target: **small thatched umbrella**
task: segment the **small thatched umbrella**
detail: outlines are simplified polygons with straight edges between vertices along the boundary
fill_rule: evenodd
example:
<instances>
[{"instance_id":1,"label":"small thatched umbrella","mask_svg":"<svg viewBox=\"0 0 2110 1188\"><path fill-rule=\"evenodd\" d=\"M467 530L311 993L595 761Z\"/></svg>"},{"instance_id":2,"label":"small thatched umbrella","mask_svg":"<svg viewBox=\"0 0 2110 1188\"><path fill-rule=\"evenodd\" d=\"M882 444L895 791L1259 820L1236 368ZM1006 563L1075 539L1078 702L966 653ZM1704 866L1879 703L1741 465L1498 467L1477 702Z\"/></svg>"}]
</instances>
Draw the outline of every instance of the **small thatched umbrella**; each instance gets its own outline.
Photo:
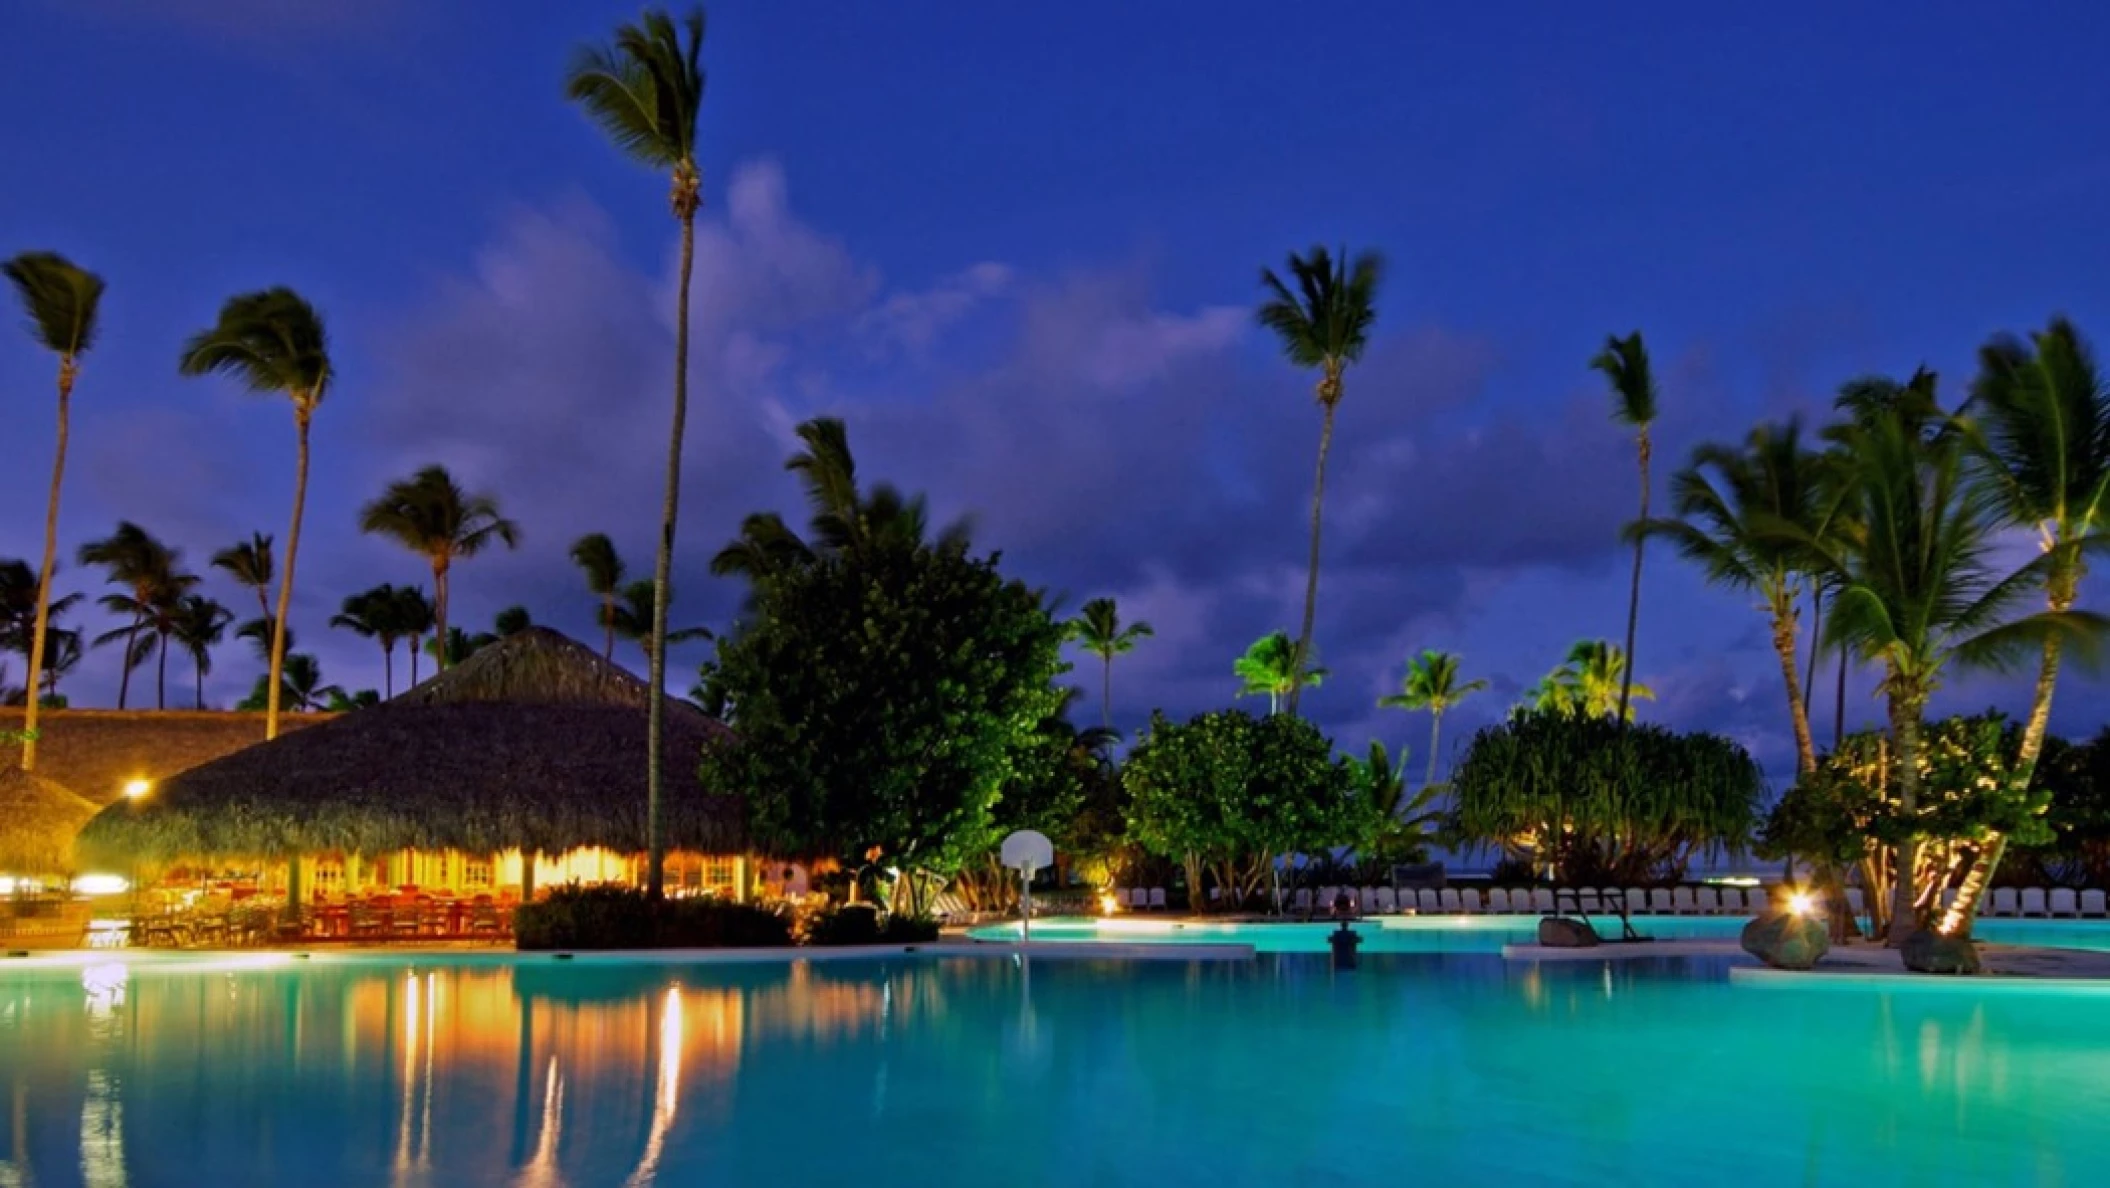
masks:
<instances>
[{"instance_id":1,"label":"small thatched umbrella","mask_svg":"<svg viewBox=\"0 0 2110 1188\"><path fill-rule=\"evenodd\" d=\"M332 852L376 854L406 849L563 851L591 845L634 853L646 847L646 685L585 646L547 629L532 628L502 640L391 701L255 745L163 781L149 798L106 808L80 834L84 853L163 863L205 858L261 858ZM692 707L669 701L662 758L675 777L665 813L666 838L673 847L721 853L741 850L738 806L679 776L696 771L703 748L726 728Z\"/></svg>"},{"instance_id":2,"label":"small thatched umbrella","mask_svg":"<svg viewBox=\"0 0 2110 1188\"><path fill-rule=\"evenodd\" d=\"M0 769L0 873L15 875L45 875L70 873L74 868L73 854L76 834L98 811L94 804L54 781L10 766Z\"/></svg>"}]
</instances>

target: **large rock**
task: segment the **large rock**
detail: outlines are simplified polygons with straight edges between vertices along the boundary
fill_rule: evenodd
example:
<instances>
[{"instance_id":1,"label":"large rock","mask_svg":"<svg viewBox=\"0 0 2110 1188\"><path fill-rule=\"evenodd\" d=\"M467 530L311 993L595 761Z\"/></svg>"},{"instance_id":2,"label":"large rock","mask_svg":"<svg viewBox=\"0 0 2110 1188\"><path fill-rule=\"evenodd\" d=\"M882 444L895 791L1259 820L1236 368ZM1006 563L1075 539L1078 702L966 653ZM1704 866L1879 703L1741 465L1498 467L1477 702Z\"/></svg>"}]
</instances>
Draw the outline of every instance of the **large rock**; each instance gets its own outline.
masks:
<instances>
[{"instance_id":1,"label":"large rock","mask_svg":"<svg viewBox=\"0 0 2110 1188\"><path fill-rule=\"evenodd\" d=\"M1830 945L1827 927L1823 919L1786 911L1770 911L1753 919L1741 930L1741 948L1775 969L1804 970L1812 968L1828 952Z\"/></svg>"},{"instance_id":2,"label":"large rock","mask_svg":"<svg viewBox=\"0 0 2110 1188\"><path fill-rule=\"evenodd\" d=\"M1930 974L1963 975L1979 973L1981 968L1978 954L1973 942L1969 938L1944 936L1927 930L1918 930L1909 935L1900 949L1903 964L1909 970Z\"/></svg>"},{"instance_id":3,"label":"large rock","mask_svg":"<svg viewBox=\"0 0 2110 1188\"><path fill-rule=\"evenodd\" d=\"M1586 921L1563 917L1546 917L1539 920L1537 938L1540 945L1551 947L1573 948L1594 947L1600 944L1600 938Z\"/></svg>"}]
</instances>

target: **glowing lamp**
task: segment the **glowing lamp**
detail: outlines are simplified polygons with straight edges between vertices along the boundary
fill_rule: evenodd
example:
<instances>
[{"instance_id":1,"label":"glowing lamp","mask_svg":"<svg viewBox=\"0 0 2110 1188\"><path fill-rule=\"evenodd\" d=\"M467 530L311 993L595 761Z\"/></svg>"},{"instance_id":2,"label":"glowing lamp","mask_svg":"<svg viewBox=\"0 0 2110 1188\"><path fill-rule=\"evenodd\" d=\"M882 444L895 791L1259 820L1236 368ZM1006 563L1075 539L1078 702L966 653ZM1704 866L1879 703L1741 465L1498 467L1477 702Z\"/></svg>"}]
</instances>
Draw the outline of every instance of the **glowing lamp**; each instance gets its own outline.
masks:
<instances>
[{"instance_id":1,"label":"glowing lamp","mask_svg":"<svg viewBox=\"0 0 2110 1188\"><path fill-rule=\"evenodd\" d=\"M1099 897L1099 905L1103 915L1110 916L1116 914L1119 905L1115 896L1110 893L1102 893Z\"/></svg>"},{"instance_id":2,"label":"glowing lamp","mask_svg":"<svg viewBox=\"0 0 2110 1188\"><path fill-rule=\"evenodd\" d=\"M128 799L136 801L148 795L151 790L151 783L144 779L132 779L124 785L123 794Z\"/></svg>"},{"instance_id":3,"label":"glowing lamp","mask_svg":"<svg viewBox=\"0 0 2110 1188\"><path fill-rule=\"evenodd\" d=\"M1790 911L1796 915L1803 916L1811 914L1815 906L1815 901L1813 896L1806 892L1796 892L1789 897L1788 904Z\"/></svg>"}]
</instances>

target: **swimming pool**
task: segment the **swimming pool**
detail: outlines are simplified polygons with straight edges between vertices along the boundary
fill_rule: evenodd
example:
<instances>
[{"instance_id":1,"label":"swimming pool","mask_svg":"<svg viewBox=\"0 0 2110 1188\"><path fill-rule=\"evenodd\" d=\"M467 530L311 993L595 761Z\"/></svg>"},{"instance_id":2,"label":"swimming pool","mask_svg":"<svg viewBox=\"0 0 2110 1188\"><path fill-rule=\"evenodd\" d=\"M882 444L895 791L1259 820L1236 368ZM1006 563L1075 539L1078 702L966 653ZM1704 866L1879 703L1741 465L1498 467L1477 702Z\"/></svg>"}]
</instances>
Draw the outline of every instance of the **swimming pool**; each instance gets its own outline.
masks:
<instances>
[{"instance_id":1,"label":"swimming pool","mask_svg":"<svg viewBox=\"0 0 2110 1188\"><path fill-rule=\"evenodd\" d=\"M2110 1063L2110 1016L2101 997L2054 992L1978 997L1962 991L1779 993L1732 986L1720 963L1662 958L1625 963L1517 964L1485 953L1375 954L1351 974L1303 953L1214 962L922 957L734 965L489 956L407 961L400 957L0 964L0 1183L40 1185L674 1185L1247 1185L1846 1183L2088 1183L2110 1159L2110 1118L2100 1106Z\"/></svg>"},{"instance_id":2,"label":"swimming pool","mask_svg":"<svg viewBox=\"0 0 2110 1188\"><path fill-rule=\"evenodd\" d=\"M1326 937L1336 925L1322 922L1210 923L1135 916L1100 918L1078 917L1034 921L1032 939L1050 942L1111 941L1174 944L1250 944L1259 952L1326 953ZM1457 916L1383 916L1364 919L1353 926L1363 938L1361 953L1499 953L1504 945L1535 943L1537 915ZM2110 952L2110 920L1981 919L1973 929L1977 938L1986 942ZM1734 939L1748 921L1746 917L1635 917L1632 922L1642 935L1667 939ZM973 928L969 934L979 940L1016 940L1019 931L1016 921ZM1595 916L1591 918L1601 935L1617 936L1619 925L1615 917Z\"/></svg>"}]
</instances>

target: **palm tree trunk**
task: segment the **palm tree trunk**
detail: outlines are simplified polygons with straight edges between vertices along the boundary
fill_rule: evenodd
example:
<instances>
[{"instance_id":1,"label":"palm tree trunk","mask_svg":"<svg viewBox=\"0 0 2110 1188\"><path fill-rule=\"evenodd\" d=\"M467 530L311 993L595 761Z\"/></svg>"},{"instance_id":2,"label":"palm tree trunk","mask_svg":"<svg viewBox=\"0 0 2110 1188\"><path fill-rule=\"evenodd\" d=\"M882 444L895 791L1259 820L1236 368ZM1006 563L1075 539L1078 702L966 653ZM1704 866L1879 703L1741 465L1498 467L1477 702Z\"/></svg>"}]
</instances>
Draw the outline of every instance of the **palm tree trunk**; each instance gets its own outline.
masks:
<instances>
[{"instance_id":1,"label":"palm tree trunk","mask_svg":"<svg viewBox=\"0 0 2110 1188\"><path fill-rule=\"evenodd\" d=\"M681 224L674 399L667 460L660 535L653 577L654 600L648 657L648 712L647 895L653 901L662 897L664 889L664 841L661 822L664 778L662 747L665 711L665 670L671 567L676 532L686 415L691 281L693 262L694 179L677 174L675 205Z\"/></svg>"},{"instance_id":2,"label":"palm tree trunk","mask_svg":"<svg viewBox=\"0 0 2110 1188\"><path fill-rule=\"evenodd\" d=\"M1338 396L1336 391L1334 400L1325 402L1315 478L1311 517L1311 542L1301 630L1293 657L1287 709L1292 715L1297 714L1305 670L1308 666L1315 615L1315 603L1319 577L1322 517L1326 467L1333 433ZM1337 365L1329 365L1329 370L1335 370Z\"/></svg>"},{"instance_id":3,"label":"palm tree trunk","mask_svg":"<svg viewBox=\"0 0 2110 1188\"><path fill-rule=\"evenodd\" d=\"M2050 637L2044 642L2039 675L2035 687L2031 709L2021 740L2016 765L2010 777L2017 787L2026 789L2033 776L2046 734L2061 656L2059 640ZM2008 839L2005 833L1995 833L1980 849L1961 882L1954 905L1944 913L1939 929L1944 935L1969 934L1983 898L2004 855ZM2070 608L2070 599L2064 606L2054 599L2051 609L2060 613Z\"/></svg>"},{"instance_id":4,"label":"palm tree trunk","mask_svg":"<svg viewBox=\"0 0 2110 1188\"><path fill-rule=\"evenodd\" d=\"M169 635L166 631L158 631L158 646L156 687L157 710L166 710L165 690Z\"/></svg>"},{"instance_id":5,"label":"palm tree trunk","mask_svg":"<svg viewBox=\"0 0 2110 1188\"><path fill-rule=\"evenodd\" d=\"M296 396L297 459L296 464L296 485L285 553L281 567L276 616L272 626L271 654L268 675L266 740L277 738L281 705L287 626L309 469L311 407Z\"/></svg>"},{"instance_id":6,"label":"palm tree trunk","mask_svg":"<svg viewBox=\"0 0 2110 1188\"><path fill-rule=\"evenodd\" d=\"M1645 538L1637 534L1634 543L1634 553L1625 639L1625 665L1622 677L1617 719L1623 728L1627 721L1635 669L1635 649ZM1640 482L1640 521L1645 522L1648 518L1650 502L1650 468L1651 444L1648 429L1645 423L1637 432L1637 448Z\"/></svg>"},{"instance_id":7,"label":"palm tree trunk","mask_svg":"<svg viewBox=\"0 0 2110 1188\"><path fill-rule=\"evenodd\" d=\"M120 711L127 707L129 687L132 671L135 666L134 653L138 631L141 624L140 618L136 613L134 619L128 629L125 639L118 708Z\"/></svg>"},{"instance_id":8,"label":"palm tree trunk","mask_svg":"<svg viewBox=\"0 0 2110 1188\"><path fill-rule=\"evenodd\" d=\"M1917 768L1921 708L1918 699L1892 692L1889 703L1890 726L1895 744L1898 812L1902 819L1909 821L1916 815L1920 777ZM1895 877L1888 940L1891 946L1901 945L1917 927L1916 893L1918 853L1918 838L1908 831L1896 845Z\"/></svg>"},{"instance_id":9,"label":"palm tree trunk","mask_svg":"<svg viewBox=\"0 0 2110 1188\"><path fill-rule=\"evenodd\" d=\"M414 688L418 682L418 660L419 652L422 646L422 639L417 633L410 636L408 654L410 666L410 686Z\"/></svg>"},{"instance_id":10,"label":"palm tree trunk","mask_svg":"<svg viewBox=\"0 0 2110 1188\"><path fill-rule=\"evenodd\" d=\"M603 598L602 609L602 617L604 629L604 659L612 662L614 648L616 644L615 613L615 598L611 595Z\"/></svg>"},{"instance_id":11,"label":"palm tree trunk","mask_svg":"<svg viewBox=\"0 0 2110 1188\"><path fill-rule=\"evenodd\" d=\"M202 698L202 689L204 673L204 665L199 658L194 657L194 708L202 711L203 707Z\"/></svg>"},{"instance_id":12,"label":"palm tree trunk","mask_svg":"<svg viewBox=\"0 0 2110 1188\"><path fill-rule=\"evenodd\" d=\"M1438 767L1438 746L1441 711L1432 711L1430 753L1424 787L1429 787L1434 785Z\"/></svg>"},{"instance_id":13,"label":"palm tree trunk","mask_svg":"<svg viewBox=\"0 0 2110 1188\"><path fill-rule=\"evenodd\" d=\"M44 541L26 685L21 767L26 772L35 769L39 698L38 687L42 679L49 621L48 611L55 572L60 499L70 424L70 395L75 381L77 364L71 356L61 356L58 380L58 415L53 470L47 505Z\"/></svg>"},{"instance_id":14,"label":"palm tree trunk","mask_svg":"<svg viewBox=\"0 0 2110 1188\"><path fill-rule=\"evenodd\" d=\"M1812 581L1812 620L1811 633L1812 649L1808 662L1806 675L1802 685L1805 705L1805 718L1807 718L1808 706L1813 701L1817 666L1822 649L1823 591L1821 583Z\"/></svg>"},{"instance_id":15,"label":"palm tree trunk","mask_svg":"<svg viewBox=\"0 0 2110 1188\"><path fill-rule=\"evenodd\" d=\"M1797 749L1798 775L1808 775L1816 771L1816 755L1804 694L1797 675L1797 652L1791 592L1783 585L1774 591L1771 598L1773 642L1780 662Z\"/></svg>"},{"instance_id":16,"label":"palm tree trunk","mask_svg":"<svg viewBox=\"0 0 2110 1188\"><path fill-rule=\"evenodd\" d=\"M1834 747L1835 751L1843 747L1849 663L1849 650L1843 643L1839 649L1839 658L1836 685Z\"/></svg>"},{"instance_id":17,"label":"palm tree trunk","mask_svg":"<svg viewBox=\"0 0 2110 1188\"><path fill-rule=\"evenodd\" d=\"M1102 714L1103 728L1111 733L1111 653L1103 657Z\"/></svg>"},{"instance_id":18,"label":"palm tree trunk","mask_svg":"<svg viewBox=\"0 0 2110 1188\"><path fill-rule=\"evenodd\" d=\"M383 649L384 657L384 699L392 699L393 693L392 672L393 640L384 641Z\"/></svg>"},{"instance_id":19,"label":"palm tree trunk","mask_svg":"<svg viewBox=\"0 0 2110 1188\"><path fill-rule=\"evenodd\" d=\"M434 605L435 637L438 641L436 663L438 670L444 672L450 665L450 636L448 628L448 567L445 561L435 560L431 566L434 580Z\"/></svg>"}]
</instances>

